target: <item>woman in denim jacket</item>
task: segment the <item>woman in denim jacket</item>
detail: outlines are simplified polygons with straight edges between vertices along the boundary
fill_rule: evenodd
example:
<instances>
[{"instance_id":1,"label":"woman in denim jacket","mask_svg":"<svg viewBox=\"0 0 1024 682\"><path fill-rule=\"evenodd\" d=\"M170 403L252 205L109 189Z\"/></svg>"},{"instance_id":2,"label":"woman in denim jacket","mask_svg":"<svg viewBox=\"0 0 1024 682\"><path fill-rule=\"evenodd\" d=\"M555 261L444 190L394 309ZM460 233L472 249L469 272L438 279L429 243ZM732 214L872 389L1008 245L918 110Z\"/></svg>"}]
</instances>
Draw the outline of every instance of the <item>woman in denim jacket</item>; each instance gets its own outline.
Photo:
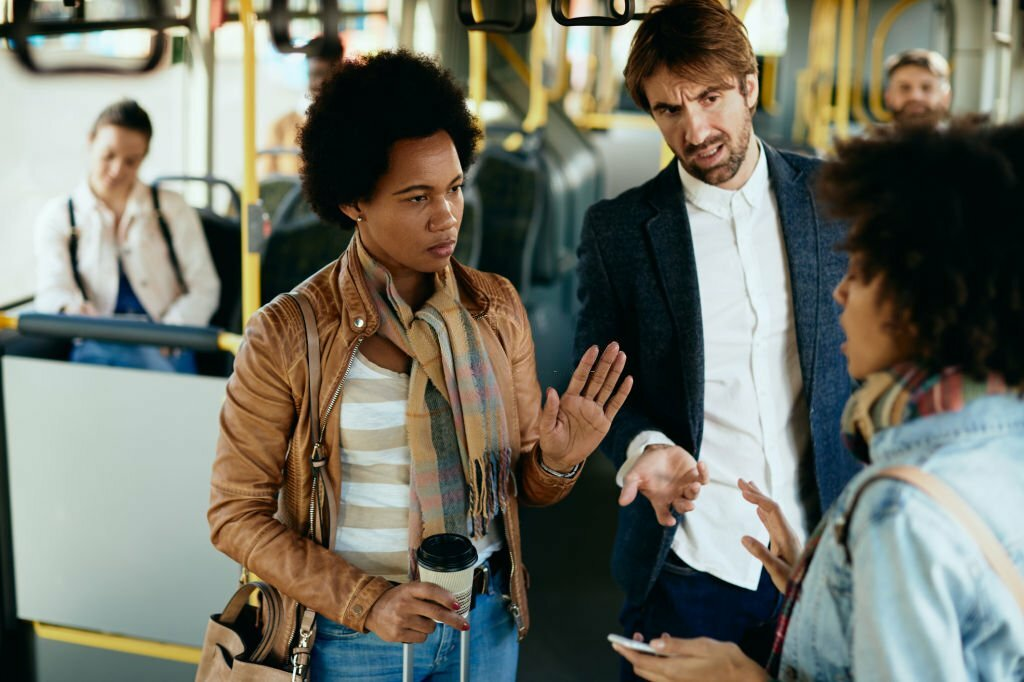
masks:
<instances>
[{"instance_id":1,"label":"woman in denim jacket","mask_svg":"<svg viewBox=\"0 0 1024 682\"><path fill-rule=\"evenodd\" d=\"M947 131L888 131L840 145L837 160L824 168L819 190L835 213L853 224L843 247L850 255L849 271L834 293L847 341L843 346L851 376L863 382L848 402L841 425L849 448L869 466L853 480L801 550L775 504L750 483L741 481L741 490L771 534L771 550L747 536L742 544L762 561L786 596L768 671L746 658L735 644L661 637L651 643L659 657L616 648L648 680L1024 680L1024 614L971 537L947 510L914 486L884 478L860 490L874 471L897 464L918 467L944 481L980 516L1009 554L1017 570L1024 574L1024 404L1021 392L1024 369L1024 235L1019 202L1024 176L1024 125L986 129L962 122Z\"/></svg>"}]
</instances>

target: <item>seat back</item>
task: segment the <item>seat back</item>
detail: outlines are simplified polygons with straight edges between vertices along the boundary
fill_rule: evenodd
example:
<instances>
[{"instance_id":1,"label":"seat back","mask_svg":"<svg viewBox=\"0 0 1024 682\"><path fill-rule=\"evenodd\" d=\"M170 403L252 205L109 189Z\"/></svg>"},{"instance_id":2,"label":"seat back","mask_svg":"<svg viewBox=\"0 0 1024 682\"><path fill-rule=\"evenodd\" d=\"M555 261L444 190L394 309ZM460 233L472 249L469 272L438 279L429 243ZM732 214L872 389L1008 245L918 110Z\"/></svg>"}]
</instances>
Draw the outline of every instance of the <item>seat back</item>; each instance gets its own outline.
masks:
<instances>
[{"instance_id":1,"label":"seat back","mask_svg":"<svg viewBox=\"0 0 1024 682\"><path fill-rule=\"evenodd\" d=\"M261 267L261 299L264 304L273 299L276 295L287 292L337 258L347 247L353 235L353 230L323 223L318 217L290 224L280 229L273 230L265 245Z\"/></svg>"}]
</instances>

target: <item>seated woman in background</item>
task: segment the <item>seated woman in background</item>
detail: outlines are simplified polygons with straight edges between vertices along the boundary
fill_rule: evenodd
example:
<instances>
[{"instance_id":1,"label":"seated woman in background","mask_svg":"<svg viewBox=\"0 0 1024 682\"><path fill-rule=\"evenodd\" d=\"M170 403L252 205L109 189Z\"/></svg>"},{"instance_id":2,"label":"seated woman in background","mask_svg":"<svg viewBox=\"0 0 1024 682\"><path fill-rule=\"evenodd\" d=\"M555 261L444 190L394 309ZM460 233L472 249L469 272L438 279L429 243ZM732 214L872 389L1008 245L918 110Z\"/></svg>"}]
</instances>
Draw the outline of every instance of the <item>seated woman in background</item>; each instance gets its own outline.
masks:
<instances>
[{"instance_id":1,"label":"seated woman in background","mask_svg":"<svg viewBox=\"0 0 1024 682\"><path fill-rule=\"evenodd\" d=\"M833 295L841 307L850 375L863 382L848 402L841 425L851 451L870 465L850 483L802 552L775 504L749 483L739 483L771 535L771 551L749 536L741 541L762 561L787 599L777 628L775 651L767 673L730 643L661 637L651 644L664 658L617 649L646 680L760 680L772 675L783 680L1020 680L1024 674L1024 527L1020 520L1024 505L1024 231L1019 203L1024 185L1024 125L987 129L963 122L946 131L882 131L875 137L844 142L821 175L820 193L836 215L849 219L852 226L843 248L851 255L847 274ZM977 514L1009 557L1007 573L1001 577L987 562L976 540L944 505L912 484L872 475L892 465L910 465L940 479Z\"/></svg>"},{"instance_id":2,"label":"seated woman in background","mask_svg":"<svg viewBox=\"0 0 1024 682\"><path fill-rule=\"evenodd\" d=\"M583 463L601 441L633 384L628 376L616 389L626 358L615 343L586 352L562 396L549 387L543 409L529 320L516 290L506 278L465 267L453 259L463 215L462 186L481 134L452 75L429 59L404 52L381 52L362 60L345 62L324 84L310 108L301 135L303 187L312 206L324 221L356 231L338 260L296 287L316 313L324 388L319 405L310 406L306 372L306 336L297 303L280 296L253 316L229 381L213 475L209 517L214 545L288 596L318 613L310 672L313 680L402 680L403 643L416 643L414 680L458 680L459 638L452 629L469 630L472 679L511 682L516 678L518 643L529 627L517 505L549 505L563 498L573 488ZM451 593L418 579L413 554L423 538L445 532L470 536L490 580L479 582L468 621L458 614ZM324 415L326 495L339 503L331 550L306 537L310 522L311 436L305 422L311 408ZM300 633L285 631L273 651L286 654Z\"/></svg>"},{"instance_id":3,"label":"seated woman in background","mask_svg":"<svg viewBox=\"0 0 1024 682\"><path fill-rule=\"evenodd\" d=\"M47 204L36 223L36 309L41 312L96 316L135 316L166 324L205 326L218 305L220 286L197 213L178 194L162 189L158 193L138 180L138 169L147 155L153 132L148 114L134 100L122 100L106 108L96 120L89 135L89 167L86 179L68 196L57 197ZM195 362L191 352L78 339L69 358L77 362L195 373Z\"/></svg>"}]
</instances>

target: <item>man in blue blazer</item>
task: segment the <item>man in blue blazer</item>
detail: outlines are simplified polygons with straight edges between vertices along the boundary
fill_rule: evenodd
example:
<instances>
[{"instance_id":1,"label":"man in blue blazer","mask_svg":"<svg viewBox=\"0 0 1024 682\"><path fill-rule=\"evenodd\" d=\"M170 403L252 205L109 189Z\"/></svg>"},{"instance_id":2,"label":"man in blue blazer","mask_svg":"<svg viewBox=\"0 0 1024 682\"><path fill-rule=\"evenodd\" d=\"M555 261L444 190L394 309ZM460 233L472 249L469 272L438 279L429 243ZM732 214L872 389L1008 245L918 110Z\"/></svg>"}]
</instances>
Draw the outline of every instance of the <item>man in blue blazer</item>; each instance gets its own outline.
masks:
<instances>
[{"instance_id":1,"label":"man in blue blazer","mask_svg":"<svg viewBox=\"0 0 1024 682\"><path fill-rule=\"evenodd\" d=\"M705 636L738 643L754 659L767 659L780 596L760 564L740 543L745 535L768 542L754 507L742 499L738 480L749 481L774 498L804 537L857 467L841 445L838 421L851 386L840 350L842 336L831 292L845 271L845 258L834 250L844 226L820 215L813 196L813 180L819 161L771 149L752 133L752 116L758 96L757 65L742 23L717 0L675 0L655 8L638 28L625 71L626 84L637 103L651 114L677 158L653 179L588 210L579 247L580 315L576 338L576 352L617 339L628 356L636 386L601 447L619 469L621 509L612 564L614 577L627 594L621 619L626 635L694 637ZM627 665L622 679L634 679Z\"/></svg>"}]
</instances>

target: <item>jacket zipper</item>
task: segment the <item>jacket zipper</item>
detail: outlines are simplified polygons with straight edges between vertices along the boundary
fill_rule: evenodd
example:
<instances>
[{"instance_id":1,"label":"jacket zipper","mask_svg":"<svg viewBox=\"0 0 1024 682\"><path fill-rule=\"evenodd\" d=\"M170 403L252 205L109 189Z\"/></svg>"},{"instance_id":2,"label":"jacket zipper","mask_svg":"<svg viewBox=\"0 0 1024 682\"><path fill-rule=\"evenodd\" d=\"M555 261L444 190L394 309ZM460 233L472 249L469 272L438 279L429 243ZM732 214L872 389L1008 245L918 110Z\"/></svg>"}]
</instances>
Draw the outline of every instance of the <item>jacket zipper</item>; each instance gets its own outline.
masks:
<instances>
[{"instance_id":1,"label":"jacket zipper","mask_svg":"<svg viewBox=\"0 0 1024 682\"><path fill-rule=\"evenodd\" d=\"M345 370L331 399L321 422L321 428L317 443L314 444L314 449L319 448L325 435L329 417L341 393L343 386L349 375L359 348L366 337L361 335L356 340L347 363ZM287 640L290 649L294 640L299 618L298 608L296 609L295 618ZM311 493L310 508L310 534L313 534L313 525L315 517L315 502L317 495Z\"/></svg>"}]
</instances>

